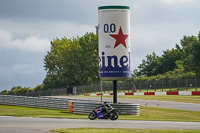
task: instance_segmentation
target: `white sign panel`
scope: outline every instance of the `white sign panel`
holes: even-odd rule
[[[103,80],[124,80],[130,77],[131,76],[130,71],[130,11],[128,6],[102,6],[98,8],[98,21],[99,33],[98,31],[99,37],[99,77]]]

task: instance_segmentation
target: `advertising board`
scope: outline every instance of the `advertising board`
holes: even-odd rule
[[[99,77],[103,80],[124,80],[128,79],[131,75],[130,70],[130,10],[128,6],[100,6],[98,9],[98,21],[99,49]]]

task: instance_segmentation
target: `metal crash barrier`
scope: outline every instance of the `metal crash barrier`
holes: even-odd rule
[[[94,108],[95,106],[99,106],[102,104],[98,102],[94,103],[96,102],[91,102],[77,101],[73,101],[72,104],[72,110],[73,110],[72,112],[74,113],[87,114],[91,112]],[[119,114],[124,115],[137,115],[138,117],[139,113],[139,104],[135,104],[121,103],[111,104],[113,103],[109,104],[113,107],[118,109],[119,110]]]
[[[101,104],[101,103],[97,101],[85,100],[68,99],[62,98],[58,98],[40,97],[32,97],[20,96],[4,95],[0,95],[0,104],[3,105],[10,105],[19,106],[32,107],[49,109],[62,110],[69,111],[70,113],[87,114],[91,112],[95,106],[100,106]],[[111,103],[111,107],[112,106],[120,111],[119,114],[124,115],[136,115],[138,116],[140,111],[139,104],[120,103],[114,104]]]

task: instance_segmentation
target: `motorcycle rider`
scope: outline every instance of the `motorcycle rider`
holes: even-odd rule
[[[103,102],[105,103],[101,104],[101,106],[96,106],[93,110],[88,116],[89,119],[91,120],[95,120],[96,118],[101,119],[106,119],[110,118],[110,120],[117,120],[118,118],[118,113],[119,111],[115,108],[114,108],[107,102]]]
[[[102,106],[97,107],[102,109],[101,113],[103,114],[107,114],[108,111],[109,113],[109,109],[110,111],[112,107],[107,101],[105,102],[101,105]]]

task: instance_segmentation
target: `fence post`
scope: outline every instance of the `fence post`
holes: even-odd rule
[[[157,84],[156,86],[157,82],[156,81],[159,79],[155,79],[155,85],[154,91],[156,92],[156,90]]]
[[[177,79],[178,90],[179,92],[179,79]]]
[[[186,92],[188,90],[187,79],[186,80]]]
[[[139,89],[141,93],[141,87],[142,89],[141,85],[141,81],[139,81]]]
[[[197,81],[195,77],[195,88],[197,92]]]

